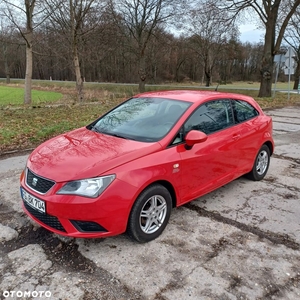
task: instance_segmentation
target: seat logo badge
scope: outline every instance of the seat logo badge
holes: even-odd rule
[[[38,179],[34,177],[32,180],[32,185],[35,186],[37,185],[38,181]]]

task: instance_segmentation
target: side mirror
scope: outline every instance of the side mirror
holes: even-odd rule
[[[190,149],[196,144],[204,142],[207,140],[207,135],[204,133],[200,131],[194,130],[189,131],[185,137],[185,139],[186,149]]]

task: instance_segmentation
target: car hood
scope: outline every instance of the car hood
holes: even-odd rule
[[[57,182],[61,182],[86,178],[95,177],[100,175],[118,166],[161,149],[160,143],[147,143],[124,139],[98,133],[89,130],[85,128],[81,128],[76,130],[60,135],[47,141],[34,150],[28,159],[27,166],[33,172],[40,176],[51,179]]]

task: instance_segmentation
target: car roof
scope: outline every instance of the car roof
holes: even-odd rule
[[[244,100],[252,102],[255,100],[248,96],[240,94],[220,92],[211,91],[195,90],[166,90],[164,91],[155,91],[142,93],[134,96],[135,97],[146,97],[153,98],[155,97],[171,99],[185,101],[195,103],[199,103],[204,102],[208,100],[219,99],[220,97],[224,98]]]

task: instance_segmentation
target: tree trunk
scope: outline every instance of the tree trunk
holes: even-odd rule
[[[272,89],[273,67],[273,63],[275,54],[275,32],[278,8],[273,8],[268,17],[266,24],[266,29],[262,60],[261,64],[260,73],[261,77],[260,84],[260,88],[258,97],[272,97]]]
[[[294,75],[295,80],[293,88],[294,90],[298,90],[298,85],[300,84],[299,80],[300,76],[300,59],[299,61],[298,59],[297,64]]]
[[[210,86],[211,79],[210,74],[209,72],[205,72],[205,82],[206,82],[205,86],[208,87]]]
[[[77,49],[74,49],[73,59],[75,72],[76,79],[76,83],[77,97],[79,102],[83,102],[84,100],[83,82],[83,77],[82,79],[81,73],[79,61],[78,53]]]
[[[180,81],[179,74],[180,69],[182,64],[183,64],[184,60],[183,58],[182,60],[181,60],[178,62],[177,63],[175,73],[175,81],[178,82]]]
[[[204,83],[205,71],[205,70],[204,66],[203,69],[201,79],[201,84],[203,87]]]
[[[25,34],[26,38],[26,63],[25,82],[24,102],[24,104],[31,104],[32,100],[31,95],[32,81],[33,61],[32,40],[33,42],[33,32],[29,32]]]
[[[8,73],[6,73],[6,84],[10,84],[10,74]]]
[[[10,84],[10,70],[8,62],[7,50],[7,46],[5,42],[3,45],[4,64],[6,77],[6,84]]]
[[[261,74],[260,88],[258,97],[271,97],[272,92],[272,88],[273,68],[273,64],[274,56],[269,52],[265,52],[262,59],[261,68],[260,72]]]
[[[76,19],[75,8],[76,2],[73,2],[73,0],[69,0],[70,10],[71,31],[72,51],[74,68],[76,80],[76,84],[77,98],[80,103],[82,103],[84,99],[83,86],[83,80],[80,67],[78,49],[78,29],[76,26]]]
[[[208,54],[205,58],[204,64],[205,78],[205,84],[206,82],[205,86],[208,87],[210,86],[211,82],[212,69],[211,65],[211,61],[209,56]]]
[[[204,86],[209,87],[211,83],[211,70],[208,63],[206,63],[205,68],[205,79],[206,85]]]
[[[145,61],[145,57],[143,53],[140,57],[139,66],[139,92],[145,92],[145,82],[146,78]]]

